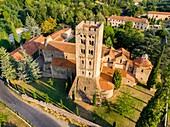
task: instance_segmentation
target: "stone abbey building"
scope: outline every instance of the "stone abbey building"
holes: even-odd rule
[[[124,48],[116,49],[112,47],[107,47],[102,44],[103,38],[103,30],[104,24],[99,22],[82,21],[76,28],[75,37],[76,43],[66,42],[74,36],[71,31],[71,28],[65,28],[50,35],[46,37],[40,36],[32,39],[28,41],[24,44],[22,46],[29,55],[36,56],[42,56],[44,60],[40,63],[43,65],[43,76],[49,77],[66,79],[74,74],[76,77],[73,83],[72,87],[69,93],[70,98],[72,98],[72,94],[74,93],[77,100],[82,100],[88,102],[92,102],[93,96],[96,93],[99,104],[103,98],[109,98],[113,96],[114,85],[112,82],[112,77],[115,70],[119,70],[122,74],[122,84],[133,86],[139,82],[146,83],[153,67],[146,54],[144,54],[141,58],[137,58],[133,60],[130,60],[130,53],[126,50]],[[22,60],[23,58],[22,54],[18,51],[22,48],[21,47],[10,53],[16,60]]]

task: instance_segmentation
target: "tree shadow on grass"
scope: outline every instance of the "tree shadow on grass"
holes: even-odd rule
[[[131,86],[127,85],[129,87],[136,90],[145,94],[147,94],[147,95],[152,97],[153,95],[150,94],[136,88]],[[145,85],[141,84],[137,84],[137,85],[142,87],[148,90],[148,89]]]
[[[148,103],[138,98],[131,95],[129,96],[133,98],[134,98],[134,99],[144,103],[146,104]],[[126,94],[125,92],[120,91],[121,93]]]

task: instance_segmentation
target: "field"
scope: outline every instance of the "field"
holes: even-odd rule
[[[116,93],[117,95],[115,96],[121,96],[126,93],[129,93],[130,95],[130,96],[134,102],[134,105],[129,105],[134,108],[134,113],[131,114],[123,117],[123,116],[120,115],[115,111],[108,112],[108,110],[107,106],[101,107],[96,107],[96,109],[95,110],[97,115],[100,116],[101,119],[105,119],[110,125],[113,125],[113,122],[116,121],[117,126],[115,127],[135,127],[135,124],[139,117],[141,110],[142,112],[143,107],[145,107],[148,101],[154,94],[154,92],[146,89],[142,86],[138,86],[132,87],[128,86],[124,86]],[[116,97],[114,97],[109,100],[110,101],[114,103],[115,103],[116,99]],[[102,124],[101,120],[99,119],[97,122]],[[125,99],[124,101],[126,101]]]
[[[46,95],[48,95],[50,102],[56,105],[60,105],[60,100],[62,100],[64,105],[65,105],[65,108],[68,108],[69,111],[74,111],[76,106],[76,104],[68,99],[68,95],[65,89],[65,82],[67,81],[60,79],[52,79],[53,81],[53,85],[50,85],[49,80],[49,78],[43,78],[41,79],[36,81],[36,82],[30,84],[24,83],[26,82],[17,81],[13,81],[14,84],[17,84],[19,91],[22,92],[22,86],[25,90],[27,95],[33,97],[33,91],[35,91],[37,99],[40,100],[46,101]]]
[[[62,99],[63,103],[68,109],[73,111],[74,113],[77,105],[79,108],[79,114],[85,118],[89,120],[94,121],[99,124],[103,126],[112,126],[114,121],[116,121],[117,127],[134,127],[135,123],[138,119],[141,111],[142,111],[143,107],[145,107],[148,101],[154,94],[154,92],[152,91],[147,90],[144,86],[140,86],[138,85],[134,87],[132,87],[125,85],[120,88],[120,90],[115,92],[115,96],[108,100],[109,101],[113,103],[115,103],[116,99],[117,96],[121,96],[126,93],[129,93],[131,97],[135,104],[133,105],[129,105],[134,108],[134,112],[130,115],[124,116],[119,115],[116,111],[112,110],[113,111],[108,112],[108,107],[105,105],[99,107],[95,107],[91,105],[82,102],[78,102],[78,101],[75,103],[69,100],[67,92],[65,90],[65,80],[57,79],[51,79],[55,82],[53,86],[50,85],[48,81],[50,79],[46,78],[42,78],[42,79],[36,81],[35,83],[31,84],[27,84],[23,82],[17,81],[14,82],[17,84],[25,88],[27,94],[31,96],[32,96],[32,91],[35,91],[37,95],[37,99],[40,99],[46,101],[45,96],[47,93],[51,102],[51,103],[59,105],[60,99]],[[19,89],[22,93],[22,89],[20,86]]]
[[[30,127],[28,125],[15,114],[7,107],[1,102],[0,103],[0,115],[2,113],[8,116],[7,126],[13,125],[10,127],[16,127],[14,126],[21,127]]]

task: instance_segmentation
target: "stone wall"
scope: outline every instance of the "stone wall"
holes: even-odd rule
[[[69,69],[70,68],[65,68],[55,67],[51,66],[52,76],[54,78],[58,78],[67,79],[67,78],[72,76],[73,73],[75,76],[75,70]]]
[[[101,127],[100,126],[89,121],[80,117],[81,116],[77,116],[68,112],[53,105],[52,104],[40,101],[37,100],[27,96],[28,95],[22,95],[22,97],[23,99],[37,104],[43,107],[54,111],[59,114],[68,118],[70,118],[74,120],[89,126],[97,127]]]

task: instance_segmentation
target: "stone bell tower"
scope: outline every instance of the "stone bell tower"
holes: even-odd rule
[[[81,23],[76,26],[76,77],[69,94],[71,98],[72,96],[73,90],[75,93],[75,98],[78,100],[82,100],[87,102],[91,102],[94,94],[99,94],[100,92],[99,82],[100,72],[100,67],[102,48],[103,34],[103,30],[104,24],[102,23],[96,22],[90,21],[92,22],[86,21],[87,22],[83,21]]]

